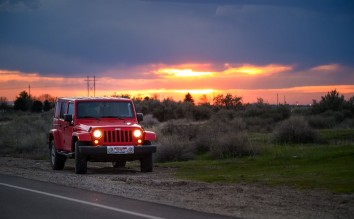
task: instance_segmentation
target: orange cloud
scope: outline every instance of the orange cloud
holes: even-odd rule
[[[340,70],[341,68],[341,66],[337,64],[330,64],[326,65],[323,65],[312,68],[311,70],[316,71],[333,71]]]
[[[269,64],[271,65],[261,66],[251,65],[247,64],[234,67],[230,64],[227,63],[225,64],[226,70],[223,71],[224,74],[231,75],[247,75],[251,76],[260,75],[269,75],[287,71],[293,70],[292,66],[283,65]]]
[[[155,74],[160,76],[163,78],[200,78],[219,77],[242,76],[270,75],[287,71],[293,70],[293,66],[272,64],[264,66],[260,66],[247,64],[235,66],[231,65],[233,64],[225,63],[223,69],[217,70],[212,70],[214,66],[207,64],[200,64],[202,65],[195,64],[191,64],[176,66],[154,66],[158,68],[154,72]],[[205,70],[206,66],[210,70]]]
[[[195,71],[191,69],[171,69],[165,68],[167,69],[161,69],[157,70],[156,74],[161,75],[163,75],[164,78],[169,78],[188,77],[200,77],[198,78],[205,77],[210,77],[214,75],[214,73],[212,72],[203,72]]]

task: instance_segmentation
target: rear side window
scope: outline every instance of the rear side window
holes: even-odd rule
[[[66,104],[67,106],[66,102],[62,102],[61,104],[60,117],[62,119],[64,119],[64,115],[66,112]]]
[[[74,104],[73,103],[69,103],[68,107],[68,111],[67,114],[73,115],[74,113]]]
[[[57,118],[59,118],[60,111],[61,105],[61,101],[57,101],[56,104],[55,109],[55,113],[54,117]]]

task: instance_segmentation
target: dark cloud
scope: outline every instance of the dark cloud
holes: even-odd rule
[[[283,7],[300,8],[309,10],[325,12],[332,13],[354,13],[354,2],[351,0],[344,0],[340,1],[336,0],[285,0],[287,1],[281,0],[265,0],[267,1],[261,0],[145,0],[143,1],[158,2],[170,2],[182,4],[203,4],[226,5],[231,5],[248,6],[252,5],[259,6],[274,6]]]
[[[208,0],[196,1],[177,1],[42,1],[41,5],[36,1],[0,1],[0,24],[2,28],[0,36],[0,69],[19,70],[26,72],[38,72],[42,74],[64,74],[68,75],[104,72],[111,71],[118,66],[137,66],[153,63],[161,63],[170,64],[190,62],[213,63],[249,63],[262,65],[272,63],[295,64],[303,69],[327,63],[336,63],[354,66],[354,48],[352,40],[354,35],[353,1],[341,1],[341,5],[335,0],[289,1],[272,0],[268,1],[251,0],[247,1],[228,0],[214,1]],[[24,6],[33,10],[14,10]],[[117,71],[120,76],[129,77],[121,71]],[[132,79],[137,76],[130,72]]]
[[[14,11],[29,10],[33,10],[39,8],[40,4],[38,0],[0,0],[0,12],[3,11]]]

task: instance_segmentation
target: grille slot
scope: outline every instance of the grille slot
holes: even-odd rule
[[[104,131],[104,142],[112,143],[117,142],[117,143],[126,142],[132,142],[133,140],[132,135],[132,131],[130,130],[116,130],[112,131]]]

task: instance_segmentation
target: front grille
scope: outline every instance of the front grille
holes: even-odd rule
[[[115,130],[111,131],[104,131],[104,142],[112,143],[116,142],[118,143],[127,142],[131,142],[133,141],[132,136],[132,131],[130,130]]]

